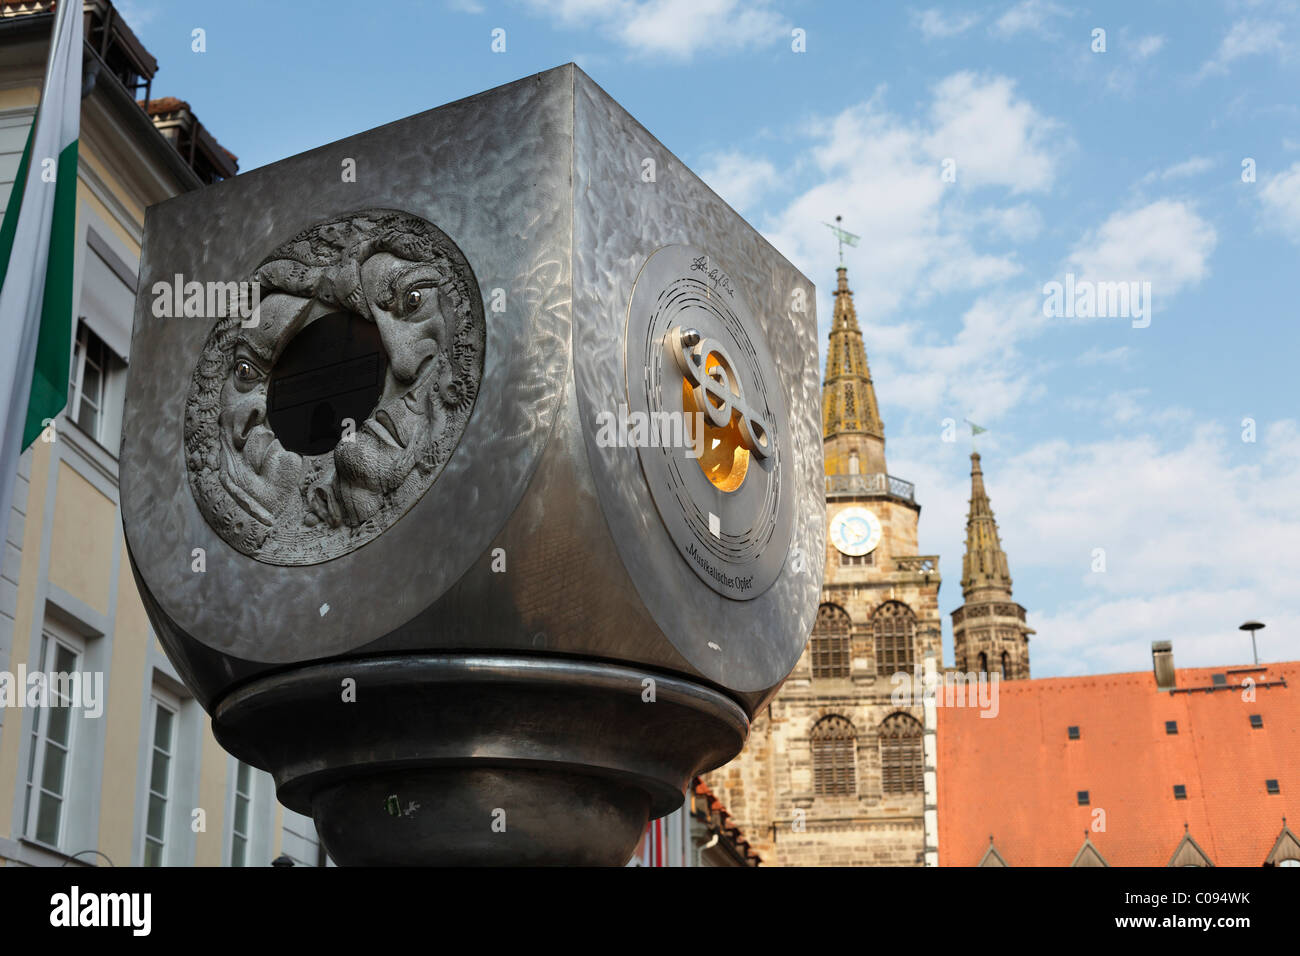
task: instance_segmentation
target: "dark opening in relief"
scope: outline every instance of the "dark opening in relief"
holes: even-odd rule
[[[352,313],[338,312],[319,317],[295,336],[284,349],[271,374],[268,396],[268,421],[284,448],[303,455],[322,455],[332,450],[342,438],[345,419],[351,419],[354,431],[371,415],[381,396],[387,371],[387,356],[376,325]]]

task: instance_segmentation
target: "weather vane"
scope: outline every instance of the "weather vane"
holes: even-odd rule
[[[846,244],[852,247],[856,247],[860,236],[848,232],[844,230],[838,225],[842,220],[842,216],[836,215],[836,226],[823,221],[823,224],[830,228],[835,235],[838,241],[839,260],[841,267],[843,264],[843,249]]]

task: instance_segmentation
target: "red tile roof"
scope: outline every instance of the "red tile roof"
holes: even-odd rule
[[[992,843],[1009,866],[1068,866],[1082,847],[1085,833],[1111,866],[1166,866],[1187,831],[1216,866],[1261,866],[1281,833],[1284,816],[1300,822],[1300,661],[1249,668],[1179,668],[1174,692],[1158,691],[1152,672],[1002,682],[996,718],[982,717],[978,707],[937,708],[937,801],[940,865],[976,866]],[[1245,679],[1255,681],[1254,701],[1243,700]],[[1093,831],[1096,810],[1104,811],[1105,831]],[[1212,674],[1226,674],[1228,686],[1214,689]],[[1265,780],[1278,780],[1280,794],[1268,794]],[[1081,738],[1068,740],[1067,727],[1078,725]],[[1186,786],[1186,799],[1175,799],[1174,785]],[[1087,790],[1090,803],[1078,806],[1077,792]],[[1252,729],[1251,714],[1262,715],[1263,727]],[[1177,721],[1177,734],[1166,733],[1166,721]]]
[[[173,96],[138,101],[144,110],[151,116],[183,110],[190,111],[189,103]]]

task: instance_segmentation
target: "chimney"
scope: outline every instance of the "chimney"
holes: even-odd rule
[[[1152,641],[1152,647],[1153,669],[1158,690],[1169,690],[1175,688],[1176,682],[1172,646],[1171,641]]]

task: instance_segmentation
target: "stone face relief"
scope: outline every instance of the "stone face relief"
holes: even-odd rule
[[[261,293],[260,321],[245,329],[238,314],[219,320],[208,337],[192,377],[184,423],[184,443],[190,488],[206,521],[230,546],[260,561],[278,565],[309,565],[343,555],[376,537],[398,520],[433,484],[458,443],[472,410],[483,372],[486,332],[483,305],[477,282],[462,252],[441,230],[420,218],[392,210],[366,210],[317,224],[275,249],[253,272]],[[293,337],[314,321],[341,312],[376,326],[386,359],[382,390],[374,410],[327,453],[306,456],[285,448],[268,418],[268,396],[276,363]]]

